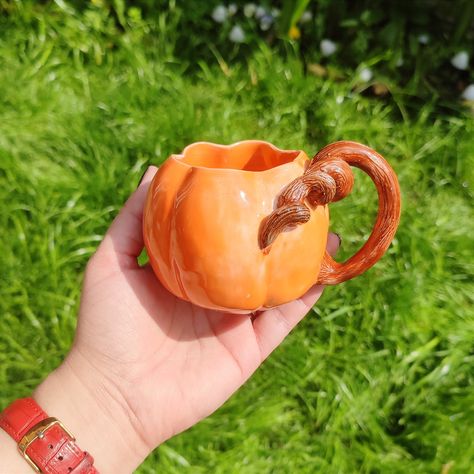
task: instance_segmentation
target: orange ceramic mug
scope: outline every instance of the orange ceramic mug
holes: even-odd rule
[[[354,142],[342,141],[326,146],[310,161],[304,151],[279,149],[269,143],[260,141],[244,141],[228,146],[199,142],[186,147],[182,154],[169,157],[156,174],[150,187],[144,211],[143,229],[145,244],[152,268],[163,285],[175,295],[202,307],[243,313],[276,306],[300,297],[314,284],[336,284],[359,275],[376,263],[387,249],[396,231],[400,215],[400,192],[396,175],[383,157],[369,147]],[[378,216],[370,238],[355,255],[342,264],[334,261],[325,250],[329,225],[328,203],[336,201],[351,193],[353,177],[349,164],[360,168],[371,177],[377,188],[379,199]]]

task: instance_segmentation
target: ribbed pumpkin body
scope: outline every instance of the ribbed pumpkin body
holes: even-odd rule
[[[311,210],[311,217],[308,222],[278,236],[266,253],[258,246],[258,232],[262,219],[274,210],[275,201],[282,189],[304,172],[309,159],[302,151],[282,151],[265,142],[247,141],[228,146],[199,143],[187,147],[182,155],[173,155],[162,165],[151,183],[144,211],[143,229],[146,248],[154,272],[164,286],[175,295],[202,307],[235,312],[248,312],[285,303],[301,296],[316,282],[325,250],[329,223],[327,206],[319,206]]]

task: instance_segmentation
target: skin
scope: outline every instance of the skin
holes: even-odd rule
[[[147,190],[157,168],[150,167],[137,188],[114,221],[86,269],[77,328],[73,345],[64,362],[37,387],[33,396],[47,413],[60,419],[76,437],[79,446],[93,455],[97,469],[102,473],[128,473],[137,468],[151,451],[168,439],[195,424],[215,411],[241,386],[305,315],[321,295],[324,287],[316,286],[298,300],[253,316],[226,314],[200,308],[178,299],[166,291],[157,280],[149,266],[140,267],[136,260],[143,248],[141,227],[142,211]],[[19,455],[14,441],[0,429],[0,472],[31,474],[31,469]],[[328,240],[328,251],[334,255],[339,245],[339,237],[330,233]]]

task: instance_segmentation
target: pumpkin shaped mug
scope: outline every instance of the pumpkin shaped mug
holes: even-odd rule
[[[176,296],[205,308],[246,313],[283,304],[300,297],[315,283],[333,285],[359,275],[376,263],[387,249],[396,231],[400,215],[400,192],[397,177],[383,157],[369,147],[354,142],[342,141],[327,145],[311,161],[303,151],[278,149],[270,143],[252,140],[226,146],[203,142],[188,145],[180,155],[171,155],[158,170],[148,191],[143,220],[144,241],[152,268],[163,285]],[[360,168],[372,178],[378,191],[379,205],[377,220],[369,239],[355,255],[342,263],[337,262],[325,251],[329,226],[328,203],[340,200],[352,191],[353,176],[349,165]]]

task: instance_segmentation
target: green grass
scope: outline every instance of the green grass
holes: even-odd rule
[[[251,138],[268,140],[280,147],[301,148],[312,154],[329,142],[339,139],[358,140],[375,148],[387,157],[399,175],[403,196],[403,214],[397,237],[385,257],[362,277],[327,290],[317,306],[243,388],[213,416],[158,448],[136,472],[193,473],[440,473],[445,465],[453,474],[472,472],[474,421],[473,209],[474,129],[473,117],[454,106],[439,108],[436,102],[425,103],[395,88],[391,97],[383,101],[352,92],[351,81],[335,82],[305,74],[298,59],[277,57],[263,45],[246,60],[232,64],[203,63],[191,74],[166,48],[128,34],[109,50],[105,40],[96,39],[103,52],[100,63],[66,44],[57,19],[44,17],[34,29],[15,21],[0,30],[0,348],[0,406],[28,393],[64,358],[73,337],[83,268],[115,214],[136,185],[147,164],[160,164],[168,155],[199,139],[225,143]],[[340,258],[350,256],[368,235],[376,212],[376,194],[367,178],[357,173],[353,195],[332,207],[332,228],[344,238]],[[180,31],[163,28],[161,40],[171,41]]]

